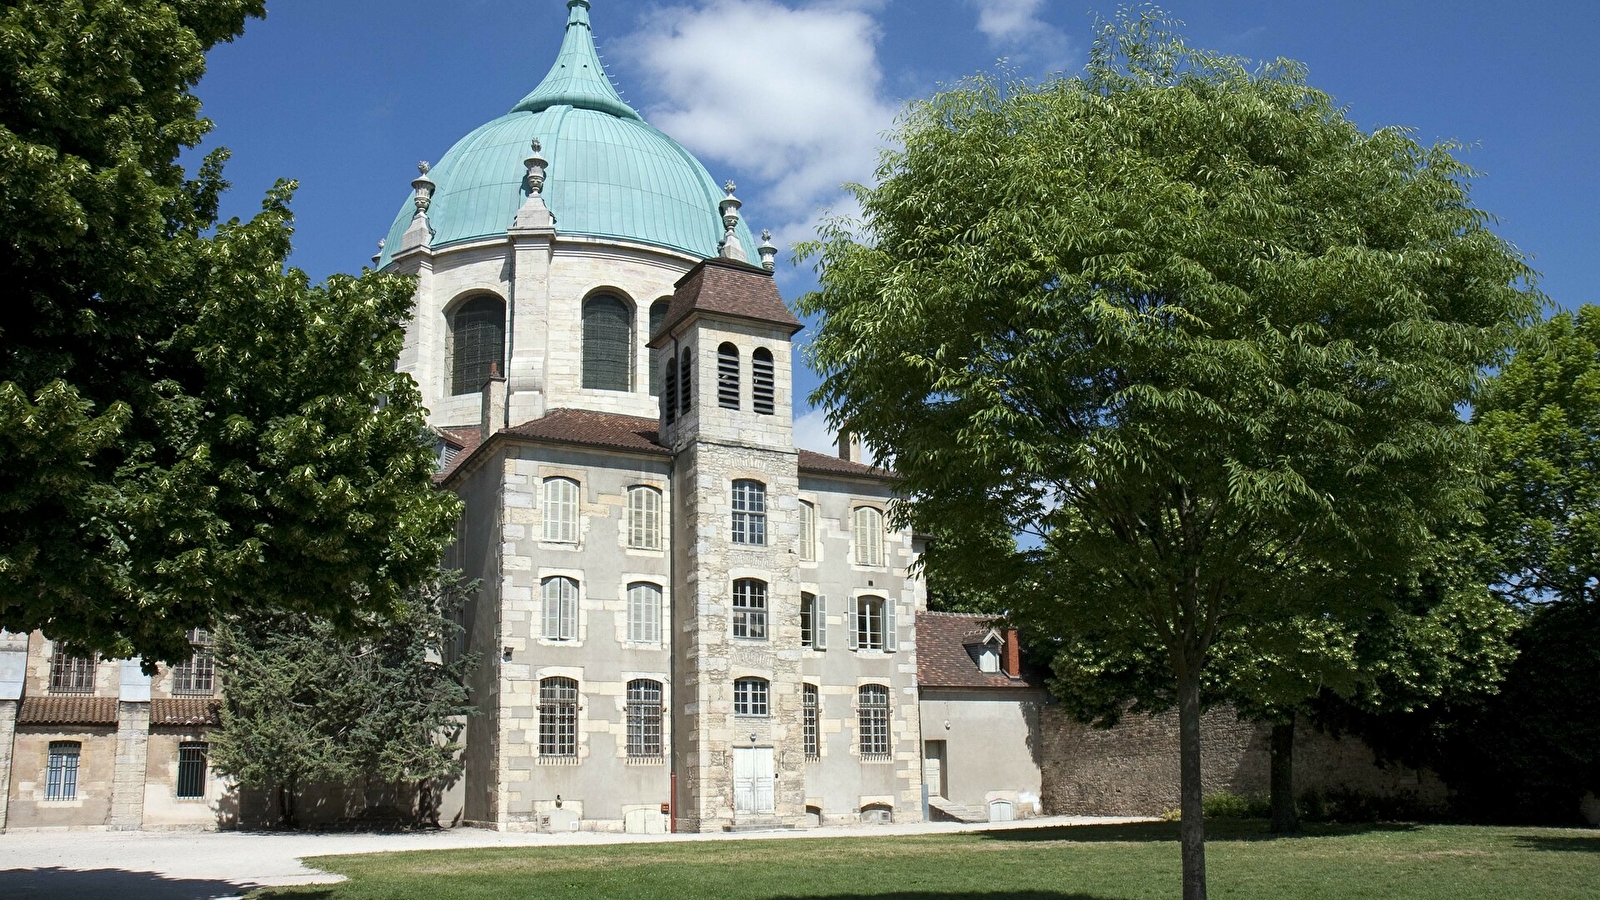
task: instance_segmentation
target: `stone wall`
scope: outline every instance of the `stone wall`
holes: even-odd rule
[[[21,726],[15,731],[12,761],[7,831],[42,828],[105,829],[109,822],[117,745],[116,730],[111,726],[67,729],[39,726]],[[75,741],[81,744],[76,796],[70,800],[45,800],[49,747],[51,741]]]
[[[1178,724],[1176,712],[1155,716],[1127,716],[1116,728],[1104,730],[1074,722],[1056,705],[1042,710],[1043,802],[1047,813],[1083,815],[1157,815],[1179,804]],[[1335,739],[1303,724],[1297,731],[1295,753],[1295,793],[1348,789],[1378,796],[1413,795],[1425,803],[1442,803],[1446,787],[1431,773],[1377,764],[1369,748],[1354,738]],[[1269,727],[1239,720],[1230,708],[1207,711],[1202,721],[1203,786],[1207,795],[1223,791],[1249,796],[1266,796],[1269,790]]]
[[[0,700],[0,833],[6,829],[9,798],[10,793],[9,784],[12,779],[12,759],[14,742],[15,720],[20,701],[13,700]]]
[[[119,702],[115,768],[113,779],[111,812],[109,824],[112,830],[139,830],[143,824],[145,784],[148,755],[150,712],[150,702]]]

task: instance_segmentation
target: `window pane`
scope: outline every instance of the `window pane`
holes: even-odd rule
[[[660,683],[649,680],[636,680],[629,683],[627,699],[627,753],[630,758],[656,759],[663,755],[662,734],[662,691]]]
[[[767,584],[756,579],[740,579],[735,582],[732,611],[732,631],[735,638],[754,640],[767,640]]]
[[[809,759],[820,759],[819,716],[819,696],[817,686],[806,684],[803,689],[803,724],[804,754]]]
[[[662,592],[659,586],[648,583],[637,583],[629,586],[628,599],[628,620],[629,624],[628,637],[630,641],[646,643],[659,643],[661,638],[660,633],[660,624],[662,600]]]
[[[815,596],[809,593],[802,593],[801,598],[800,623],[801,629],[801,645],[805,647],[814,646]]]
[[[52,654],[50,676],[50,691],[58,693],[93,693],[95,689],[95,669],[98,660],[94,657],[83,657],[67,655],[58,649]]]
[[[766,497],[764,484],[753,480],[738,480],[733,482],[731,540],[738,544],[761,546],[766,544]]]
[[[50,742],[48,750],[47,772],[45,800],[75,800],[81,747],[78,742]]]
[[[561,677],[545,678],[540,683],[539,751],[541,756],[564,757],[576,756],[577,707],[578,696],[577,683],[571,679]]]
[[[583,305],[583,388],[588,389],[627,391],[631,389],[632,317],[630,307],[619,298],[607,295],[601,295],[588,299]]]
[[[452,362],[452,394],[457,395],[480,392],[494,368],[504,374],[505,314],[503,302],[498,297],[480,296],[466,302],[451,315]]]
[[[735,681],[735,691],[734,702],[735,714],[741,716],[769,716],[768,684],[765,680],[756,678],[743,678]]]
[[[884,649],[884,599],[874,597],[861,597],[857,604],[857,644],[859,649],[878,650]]]
[[[207,764],[207,744],[203,742],[185,742],[180,744],[177,795],[177,799],[203,799],[205,795],[205,780]]]
[[[889,705],[887,688],[875,685],[861,687],[858,696],[858,705],[860,736],[860,750],[863,758],[887,758],[889,754]]]

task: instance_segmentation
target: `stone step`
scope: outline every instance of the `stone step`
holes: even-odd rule
[[[724,827],[727,833],[745,833],[795,830],[795,826],[775,817],[769,818],[764,817],[741,819],[732,824]]]
[[[941,819],[965,823],[980,823],[988,821],[988,810],[956,803],[940,798],[929,798],[929,805],[935,820]]]

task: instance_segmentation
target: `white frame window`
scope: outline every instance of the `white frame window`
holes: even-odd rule
[[[759,579],[739,579],[734,582],[732,608],[732,634],[734,638],[755,641],[766,641],[768,633],[768,585]]]
[[[852,527],[855,552],[855,564],[865,566],[880,567],[884,565],[884,519],[882,511],[870,506],[861,506],[854,509]]]
[[[850,597],[846,613],[850,648],[859,651],[877,651],[896,652],[898,643],[898,631],[897,612],[893,602],[882,596]]]
[[[827,597],[823,595],[801,592],[801,646],[816,650],[825,650],[827,645]]]
[[[800,535],[799,556],[801,561],[808,562],[817,561],[817,518],[815,505],[806,501],[800,501]]]
[[[82,747],[81,743],[76,741],[51,741],[48,746],[46,781],[44,800],[49,801],[66,801],[75,800],[81,759]]]
[[[770,713],[770,686],[767,680],[755,677],[747,677],[734,680],[734,715],[746,717],[768,717]]]
[[[808,683],[803,685],[803,741],[804,755],[807,760],[820,760],[820,693],[817,686]]]
[[[760,481],[741,479],[732,482],[732,508],[731,539],[733,543],[752,546],[765,546],[767,517],[766,485]]]
[[[569,677],[554,676],[542,679],[539,684],[539,718],[538,751],[540,757],[557,758],[576,758],[577,746],[579,695],[577,681]]]
[[[628,682],[626,702],[626,751],[629,759],[651,761],[663,759],[663,688],[660,682],[650,679],[636,679]]]
[[[577,613],[579,602],[579,588],[577,580],[564,576],[553,576],[543,579],[541,587],[542,613],[542,626],[541,633],[544,640],[565,642],[577,640]]]
[[[564,477],[549,477],[543,481],[543,527],[544,541],[570,543],[578,543],[579,492],[580,488],[578,481]]]
[[[629,548],[656,551],[662,550],[662,492],[657,488],[645,485],[629,487],[627,510],[627,539]]]
[[[661,640],[661,616],[663,592],[659,585],[647,582],[636,582],[628,586],[628,641],[638,643],[659,644]]]
[[[891,753],[889,688],[883,685],[870,684],[859,687],[857,700],[860,756],[864,760],[888,760]]]

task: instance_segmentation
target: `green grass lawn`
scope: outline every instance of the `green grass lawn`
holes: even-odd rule
[[[1166,900],[1179,895],[1179,861],[1175,824],[1059,827],[981,834],[634,844],[588,847],[438,851],[313,859],[310,864],[351,877],[341,885],[261,891],[252,900],[584,900],[588,898],[684,898],[690,900],[820,900],[824,898],[898,898],[902,900]],[[1437,900],[1543,900],[1550,898],[1600,898],[1600,831],[1442,826],[1320,827],[1294,839],[1268,839],[1260,822],[1213,822],[1207,856],[1212,898],[1247,900],[1414,898]]]

